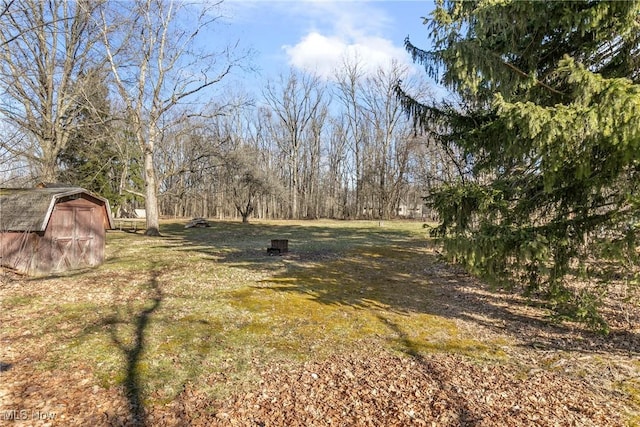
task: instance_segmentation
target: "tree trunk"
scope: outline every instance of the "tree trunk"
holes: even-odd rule
[[[52,156],[44,156],[41,166],[41,170],[39,180],[42,182],[54,183],[57,182],[57,172],[58,170],[55,158],[49,158]]]
[[[160,236],[159,227],[159,215],[157,195],[157,185],[153,159],[153,154],[151,150],[145,150],[144,159],[145,194],[146,226],[146,230],[144,234],[148,236]]]
[[[294,173],[292,185],[292,190],[291,213],[291,218],[294,219],[298,219],[298,187],[297,170],[295,170]]]

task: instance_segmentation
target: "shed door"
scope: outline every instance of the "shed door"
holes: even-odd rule
[[[59,206],[51,219],[52,235],[52,252],[54,259],[54,270],[59,271],[85,266],[90,266],[95,264],[92,250],[94,238],[93,229],[93,212],[94,208],[84,207],[65,207]]]

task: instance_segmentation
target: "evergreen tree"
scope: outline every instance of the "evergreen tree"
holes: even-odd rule
[[[588,259],[615,258],[628,283],[638,283],[636,242],[640,223],[640,125],[640,2],[588,2],[486,1],[440,2],[427,22],[433,50],[421,50],[406,39],[406,48],[428,73],[460,96],[460,104],[422,105],[398,88],[398,94],[418,127],[434,134],[443,146],[462,150],[468,167],[457,182],[451,182],[429,196],[429,201],[439,213],[441,222],[435,233],[442,237],[448,255],[476,272],[508,286],[523,284],[526,292],[548,297],[557,314],[570,316],[607,328],[598,311],[598,296],[605,286],[587,288],[578,292],[566,284],[577,276],[591,279],[606,272]],[[604,274],[603,285],[612,277]]]
[[[123,172],[127,171],[135,177],[137,172],[138,182],[140,173],[139,162],[124,155],[122,147],[127,141],[116,141],[117,136],[122,132],[117,131],[111,108],[105,76],[104,72],[94,69],[81,76],[86,88],[82,91],[82,95],[78,101],[75,123],[75,131],[71,133],[68,144],[58,157],[60,181],[82,187],[108,199],[114,209],[121,206],[126,196],[121,190],[121,181]]]

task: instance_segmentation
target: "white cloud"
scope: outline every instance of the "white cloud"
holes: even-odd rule
[[[394,60],[401,64],[411,65],[411,60],[403,47],[397,46],[384,34],[395,24],[381,3],[370,2],[324,1],[300,1],[294,13],[307,21],[307,30],[295,44],[282,46],[290,66],[315,72],[323,78],[330,79],[334,76],[335,70],[341,67],[346,60],[351,61],[356,58],[365,71],[373,71],[378,68],[388,66]]]
[[[265,56],[282,65],[286,64],[292,67],[314,72],[326,79],[334,78],[335,70],[344,65],[345,61],[352,61],[356,58],[361,67],[365,72],[389,65],[393,60],[413,70],[411,59],[402,46],[402,41],[391,37],[401,24],[397,22],[398,16],[392,12],[397,11],[393,1],[311,0],[253,0],[231,0],[226,2],[231,8],[230,15],[234,15],[234,22],[247,23],[256,23],[243,36],[261,34],[264,38],[256,42]],[[275,52],[268,43],[272,39],[277,39],[279,50]]]
[[[336,69],[340,68],[346,61],[358,61],[365,72],[372,72],[381,67],[387,67],[395,60],[400,63],[410,63],[404,49],[393,45],[392,41],[376,36],[358,36],[350,40],[346,37],[337,35],[331,36],[326,36],[312,30],[295,45],[282,46],[289,59],[289,63],[294,67],[314,72],[325,79],[333,79]]]

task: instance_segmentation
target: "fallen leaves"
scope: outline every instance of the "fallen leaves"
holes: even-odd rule
[[[406,426],[410,425],[465,426],[509,425],[513,426],[552,425],[609,426],[621,425],[622,406],[616,405],[614,397],[596,390],[583,381],[544,371],[537,371],[526,377],[513,366],[479,366],[461,357],[442,355],[432,355],[425,357],[403,357],[387,354],[368,357],[360,355],[337,355],[321,362],[310,362],[297,367],[272,366],[262,372],[259,387],[252,393],[241,393],[225,402],[218,408],[215,419],[207,418],[208,425],[259,426],[317,426],[340,425],[367,426]],[[203,398],[196,405],[202,413],[211,402]]]
[[[328,299],[375,315],[344,319],[364,322],[371,318],[385,322],[368,336],[354,335],[354,345],[340,347],[322,317],[306,319],[308,330],[324,339],[315,341],[309,363],[297,363],[275,349],[269,358],[241,347],[226,347],[220,356],[229,362],[196,357],[199,351],[220,350],[223,338],[209,335],[210,330],[224,324],[231,331],[230,307],[218,324],[196,312],[194,304],[206,299],[221,303],[204,292],[214,279],[223,288],[223,273],[254,285],[248,299],[237,303],[256,303],[258,314],[263,306],[255,289],[270,290],[260,278],[269,273],[238,268],[212,269],[191,277],[184,270],[197,271],[193,259],[164,270],[160,279],[171,298],[164,306],[173,310],[165,317],[170,329],[153,329],[162,340],[155,358],[167,364],[146,364],[141,380],[148,383],[160,365],[171,375],[185,379],[176,397],[156,385],[133,399],[122,381],[106,381],[102,376],[122,368],[123,357],[97,359],[72,357],[59,364],[55,353],[82,355],[72,338],[109,327],[91,310],[109,305],[136,313],[137,304],[148,296],[139,287],[145,283],[146,274],[133,269],[30,281],[22,278],[0,281],[2,335],[0,339],[0,411],[22,408],[58,414],[55,421],[31,420],[29,425],[94,426],[130,426],[142,424],[136,414],[149,426],[481,426],[498,425],[521,426],[622,426],[636,407],[628,399],[638,392],[640,329],[616,330],[608,337],[593,334],[574,324],[551,325],[545,317],[545,310],[529,300],[492,290],[455,268],[418,254],[406,259],[426,267],[411,283],[415,285],[427,276],[424,292],[408,291],[401,281],[414,264],[399,266],[392,280],[379,280],[376,288],[366,275],[361,281],[359,269],[351,284],[369,299],[341,288]],[[484,357],[474,346],[455,346],[446,328],[434,328],[439,321],[454,322],[461,335],[470,342],[495,343],[504,354],[499,358]],[[303,335],[286,335],[298,316],[275,332],[268,328],[276,318],[269,314],[264,328],[256,329],[251,337],[279,333],[296,346]],[[420,336],[409,336],[416,313],[429,314],[434,321],[419,328]],[[326,261],[298,253],[282,260],[312,266]],[[250,324],[252,311],[240,311],[235,324]],[[412,346],[411,339],[442,342],[442,346]],[[308,275],[306,281],[331,271],[323,267]],[[229,397],[230,384],[240,384],[236,392]],[[334,284],[317,283],[315,289],[331,288]],[[221,385],[227,386],[221,395],[211,391]],[[250,349],[259,349],[264,342],[257,340]],[[405,351],[413,356],[395,354],[393,349]],[[413,252],[398,250],[401,258]],[[145,407],[131,407],[138,399]],[[405,308],[390,314],[390,307]],[[279,293],[278,298],[285,300],[289,294]],[[246,362],[244,367],[229,356]],[[327,349],[316,355],[317,347]],[[441,353],[427,354],[430,348]],[[122,384],[108,389],[106,384]]]
[[[521,426],[618,426],[623,424],[624,406],[613,392],[599,390],[585,381],[557,373],[541,370],[532,370],[527,373],[513,365],[480,365],[465,357],[446,355],[406,356],[384,353],[378,355],[344,354],[302,364],[276,363],[264,367],[255,386],[222,401],[209,398],[191,383],[174,401],[164,405],[150,405],[144,413],[146,425],[159,426],[376,426],[491,426],[498,425]],[[35,378],[23,372],[13,377],[12,400],[23,407],[58,413],[53,425],[138,426],[122,388],[105,389],[95,386],[88,370],[79,369],[72,372],[37,372]],[[211,381],[220,381],[222,377],[213,374]]]

